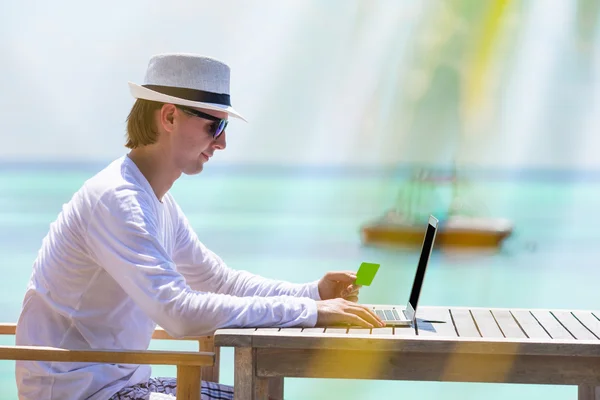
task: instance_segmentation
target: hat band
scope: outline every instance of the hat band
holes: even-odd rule
[[[158,85],[141,85],[144,87],[157,92],[182,99],[198,102],[213,103],[227,106],[231,106],[230,95],[211,92],[193,89]]]

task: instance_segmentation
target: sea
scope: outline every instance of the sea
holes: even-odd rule
[[[300,282],[315,281],[328,271],[355,269],[364,261],[380,263],[381,267],[372,285],[361,289],[360,303],[406,304],[419,253],[415,250],[363,245],[359,228],[393,207],[408,176],[406,168],[361,168],[261,166],[210,166],[200,175],[182,177],[171,190],[203,242],[233,268],[244,269],[269,278]],[[600,235],[598,231],[600,196],[600,175],[592,171],[516,170],[475,171],[465,180],[469,184],[462,201],[472,201],[475,213],[509,219],[514,225],[514,232],[496,252],[454,252],[437,250],[432,254],[419,305],[516,308],[600,309],[599,286]],[[50,225],[77,189],[106,164],[100,162],[56,163],[0,162],[0,322],[16,322],[33,262]],[[472,399],[575,399],[578,391],[572,386],[319,379],[285,379],[285,400],[322,399],[334,400],[415,398]],[[0,361],[0,399],[17,399],[13,361]],[[221,383],[233,384],[233,349],[222,348]],[[447,194],[442,188],[427,210],[443,220],[447,202]],[[196,350],[196,344],[189,342],[153,341],[151,349]],[[175,375],[175,367],[153,366],[155,376]],[[14,344],[14,337],[0,337],[1,345]]]

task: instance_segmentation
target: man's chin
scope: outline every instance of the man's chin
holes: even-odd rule
[[[192,168],[188,168],[182,171],[183,174],[188,175],[196,175],[202,172],[203,170],[203,164],[201,163]]]

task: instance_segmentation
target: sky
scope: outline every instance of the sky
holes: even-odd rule
[[[66,0],[51,2],[27,0],[0,4],[0,117],[2,121],[0,161],[105,161],[124,155],[125,118],[133,102],[126,82],[142,83],[148,60],[153,54],[169,52],[200,53],[218,58],[230,64],[232,105],[250,122],[233,121],[228,128],[228,148],[214,159],[221,164],[392,166],[401,163],[460,163],[495,167],[598,168],[600,112],[599,83],[598,9],[585,0],[535,0],[524,2],[507,1],[504,9],[465,7],[466,1],[368,0],[211,1],[121,1],[85,2]]]

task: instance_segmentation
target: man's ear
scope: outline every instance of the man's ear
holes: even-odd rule
[[[170,132],[174,129],[176,108],[173,104],[164,104],[161,108],[159,112],[159,121],[161,125],[165,131]]]

